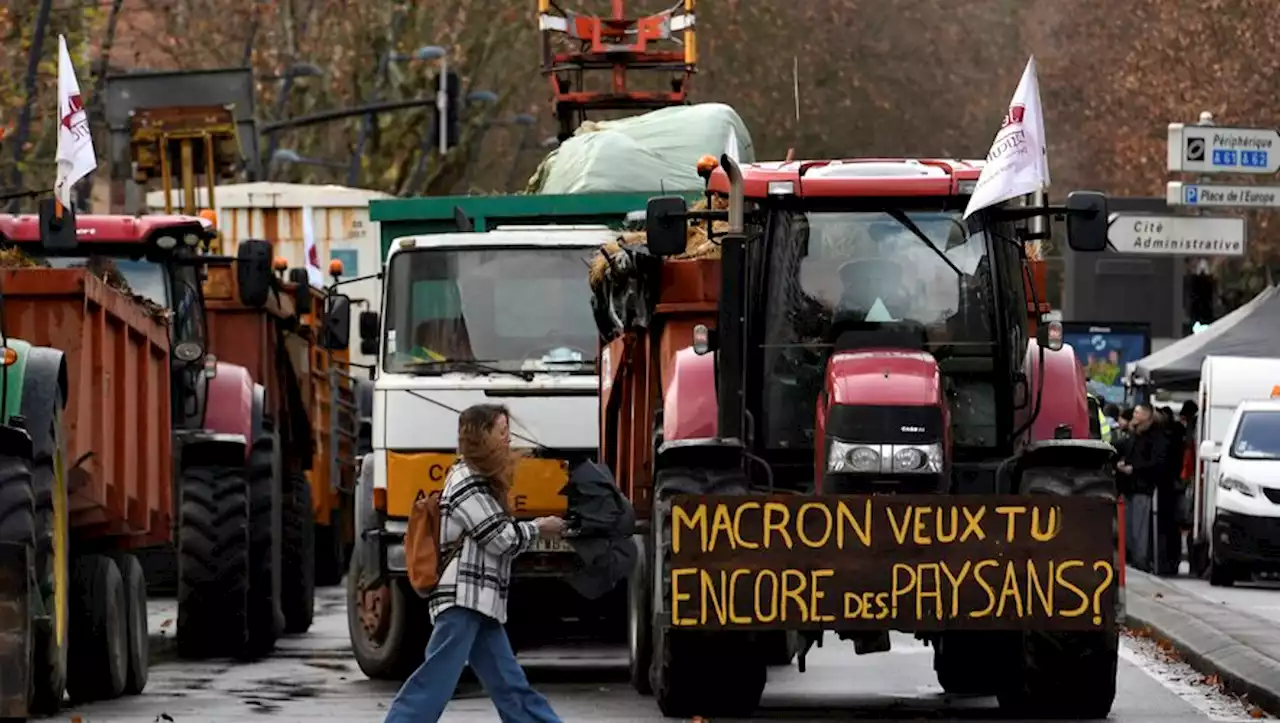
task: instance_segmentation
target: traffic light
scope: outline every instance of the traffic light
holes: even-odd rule
[[[1210,324],[1215,320],[1214,305],[1214,300],[1216,289],[1215,279],[1212,275],[1196,273],[1188,275],[1186,280],[1188,288],[1188,315],[1192,323]]]
[[[451,149],[457,145],[460,137],[459,117],[460,107],[460,79],[457,73],[451,69],[442,74],[437,74],[435,87],[436,97],[439,98],[441,77],[446,78],[444,120],[446,131],[446,146]],[[433,125],[433,145],[439,146],[441,114],[438,104]]]

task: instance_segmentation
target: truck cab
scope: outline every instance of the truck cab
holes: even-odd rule
[[[589,289],[581,273],[600,247],[618,237],[605,226],[498,226],[489,231],[405,236],[393,240],[386,254],[381,312],[365,312],[360,321],[361,345],[376,351],[377,364],[373,395],[372,451],[363,462],[357,553],[347,580],[354,596],[351,633],[360,666],[371,677],[388,677],[421,661],[421,645],[395,622],[411,616],[419,631],[430,623],[407,589],[404,537],[413,503],[422,496],[439,494],[455,457],[458,413],[476,403],[499,403],[510,408],[513,445],[529,450],[516,472],[511,505],[518,519],[564,514],[566,501],[561,491],[574,464],[595,458],[598,444],[596,337]],[[513,596],[541,600],[541,605],[513,605],[512,629],[528,629],[517,610],[534,613],[537,606],[553,618],[572,609],[576,595],[562,580],[574,562],[566,543],[542,542],[516,562]]]

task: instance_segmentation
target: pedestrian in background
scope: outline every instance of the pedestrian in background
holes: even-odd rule
[[[1186,438],[1186,428],[1169,407],[1164,407],[1161,426],[1165,436],[1166,449],[1164,469],[1157,486],[1157,505],[1156,536],[1158,547],[1156,575],[1173,576],[1178,573],[1182,555],[1182,544],[1179,521],[1184,495],[1182,476]]]
[[[1166,435],[1155,423],[1153,411],[1149,405],[1141,404],[1135,407],[1130,427],[1131,435],[1123,457],[1117,463],[1116,470],[1127,478],[1128,495],[1126,509],[1129,558],[1134,566],[1144,571],[1152,572],[1152,554],[1154,550],[1152,535],[1153,494],[1166,468]]]
[[[388,710],[385,723],[432,723],[438,721],[453,695],[465,666],[470,665],[492,700],[503,723],[559,723],[559,719],[543,696],[532,689],[511,647],[505,628],[512,561],[540,536],[554,540],[563,534],[565,522],[556,516],[517,522],[510,513],[508,497],[512,486],[516,456],[510,445],[509,412],[503,405],[481,404],[470,407],[459,414],[458,461],[448,472],[441,498],[440,548],[456,547],[427,600],[434,626],[422,665],[406,680]]]
[[[1114,403],[1107,403],[1103,409],[1105,419],[1111,431],[1110,438],[1105,440],[1114,444],[1118,440],[1120,433],[1120,409],[1118,405]]]

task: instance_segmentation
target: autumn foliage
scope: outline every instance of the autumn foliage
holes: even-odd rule
[[[1165,124],[1174,121],[1194,122],[1201,110],[1211,110],[1220,124],[1266,126],[1277,113],[1275,0],[964,0],[700,0],[698,11],[701,65],[692,96],[733,104],[747,120],[760,158],[781,157],[793,146],[799,156],[914,155],[983,156],[1029,54],[1035,53],[1041,73],[1055,192],[1084,187],[1131,195],[1164,195]],[[547,85],[539,72],[539,45],[533,0],[372,0],[356,3],[333,0],[54,0],[53,29],[75,39],[83,87],[90,96],[101,69],[224,67],[251,62],[259,78],[258,116],[264,121],[381,100],[423,97],[432,93],[436,61],[379,62],[388,50],[407,54],[425,44],[445,46],[468,91],[492,90],[500,100],[470,107],[462,145],[442,160],[431,149],[429,108],[383,115],[374,126],[359,165],[358,184],[399,193],[500,191],[521,186],[544,152],[541,141],[555,132]],[[0,11],[0,128],[12,128],[26,94],[22,87],[37,0],[9,0]],[[52,170],[55,42],[46,40],[38,82],[34,132],[22,156],[27,184],[46,182]],[[278,144],[308,157],[348,163],[362,124],[358,119],[280,133]],[[291,166],[274,168],[275,178],[346,183],[344,168]],[[565,9],[608,13],[609,0],[561,0]],[[301,61],[321,68],[323,76],[278,79],[290,66]],[[1260,213],[1251,228],[1253,239],[1269,241],[1273,224]],[[5,188],[14,159],[13,148],[0,153],[0,188]],[[634,13],[669,7],[667,0],[627,0]],[[1271,243],[1253,243],[1254,262],[1265,262]],[[536,128],[511,123],[517,113],[535,116]]]

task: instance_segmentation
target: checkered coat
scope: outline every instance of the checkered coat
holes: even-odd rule
[[[428,596],[428,607],[433,620],[443,611],[456,606],[475,610],[502,623],[506,621],[512,563],[516,555],[528,549],[539,536],[533,521],[516,521],[500,505],[486,479],[459,460],[448,472],[441,498],[441,550],[452,552],[435,588]]]

